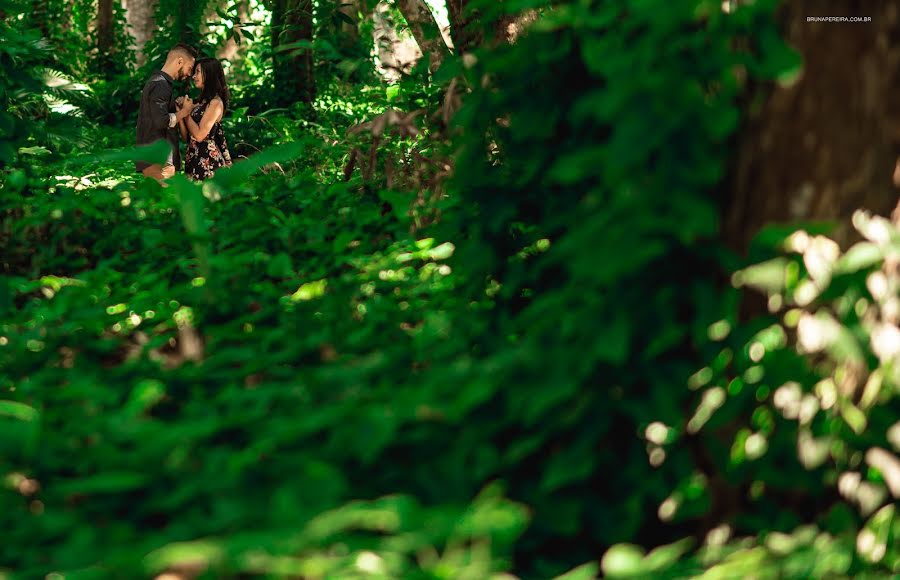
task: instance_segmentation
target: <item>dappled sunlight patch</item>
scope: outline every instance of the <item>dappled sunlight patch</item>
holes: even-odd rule
[[[719,320],[708,327],[708,335],[711,340],[718,341],[725,340],[731,331],[731,323],[726,320]]]
[[[409,262],[416,259],[423,260],[432,260],[437,261],[449,259],[453,254],[455,250],[455,246],[450,242],[445,242],[435,247],[432,247],[434,240],[430,238],[417,241],[416,245],[419,251],[398,253],[396,260],[401,263]]]
[[[725,390],[720,387],[714,387],[707,390],[703,393],[702,401],[687,425],[687,431],[690,433],[696,433],[701,430],[703,426],[712,416],[715,411],[725,403],[726,397]]]
[[[327,280],[324,279],[302,284],[290,297],[293,302],[304,301],[309,301],[324,295],[327,287]]]
[[[645,436],[647,440],[658,445],[662,445],[670,440],[670,429],[666,425],[658,421],[656,421],[647,426],[645,432]]]
[[[854,472],[845,472],[840,475],[837,482],[837,488],[841,495],[850,502],[856,504],[859,508],[862,515],[869,515],[883,502],[886,497],[886,490],[880,485],[864,480],[861,473],[853,471]]]
[[[222,197],[222,190],[216,183],[208,181],[203,184],[202,189],[203,196],[208,200],[212,202],[216,202],[221,201]]]
[[[651,577],[664,571],[674,565],[692,548],[694,543],[692,539],[687,538],[671,544],[660,546],[647,553],[642,547],[631,544],[617,544],[608,549],[601,559],[600,566],[606,578],[620,578]]]
[[[889,428],[886,434],[887,439],[891,444],[896,451],[900,452],[900,421],[897,421]]]

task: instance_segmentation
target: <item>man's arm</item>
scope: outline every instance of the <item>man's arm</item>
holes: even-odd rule
[[[151,125],[154,130],[163,130],[175,126],[175,114],[169,112],[169,102],[171,95],[171,91],[168,84],[163,78],[152,83],[149,89],[148,95],[150,103],[150,109]]]

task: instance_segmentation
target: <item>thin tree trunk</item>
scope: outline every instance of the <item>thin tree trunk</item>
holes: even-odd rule
[[[313,0],[275,0],[272,15],[272,39],[274,56],[275,94],[276,103],[282,106],[288,106],[296,102],[312,103],[316,92],[313,69],[312,49],[308,48],[298,48],[279,51],[279,47],[304,41],[313,42]]]
[[[112,64],[112,55],[114,40],[113,17],[113,0],[98,0],[97,27],[97,62],[98,68],[102,75],[107,75],[111,72]]]
[[[440,64],[444,56],[448,53],[448,49],[435,20],[424,0],[396,0],[396,5],[405,18],[414,37],[424,55],[428,57],[430,70],[436,70]]]
[[[853,0],[836,0],[823,9],[820,2],[797,0],[784,4],[782,14],[786,41],[800,52],[804,61],[802,76],[797,81],[772,87],[756,113],[752,111],[740,136],[739,148],[723,210],[723,238],[735,249],[745,252],[752,237],[766,224],[813,220],[833,220],[840,224],[835,236],[844,243],[852,237],[849,218],[858,207],[887,215],[897,202],[898,190],[891,180],[900,152],[900,133],[894,129],[899,118],[896,69],[900,61],[900,2],[896,0],[868,3],[861,10]],[[807,16],[870,16],[871,22],[807,22]]]
[[[126,21],[135,45],[136,55],[136,64],[138,68],[142,67],[146,62],[147,57],[143,49],[147,42],[153,35],[156,28],[155,15],[157,0],[125,0],[126,17]]]
[[[346,43],[355,44],[359,39],[359,29],[358,25],[362,11],[360,7],[360,0],[342,0],[341,4],[338,10],[352,20],[355,24],[345,23],[342,27],[341,31]]]
[[[26,20],[32,26],[40,30],[43,37],[48,38],[50,37],[48,22],[49,23],[50,8],[48,0],[34,0],[31,4],[32,9]]]

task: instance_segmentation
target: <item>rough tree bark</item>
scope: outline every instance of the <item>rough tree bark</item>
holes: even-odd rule
[[[471,51],[487,42],[493,45],[507,43],[513,43],[516,39],[526,28],[537,20],[539,14],[536,9],[528,9],[515,14],[505,14],[496,19],[486,32],[483,21],[483,16],[478,10],[472,9],[470,0],[447,0],[447,6],[450,25],[450,32],[454,47],[458,55]]]
[[[291,49],[286,51],[278,51],[279,47],[304,41],[313,42],[313,0],[275,0],[272,12],[272,39],[274,55],[275,90],[275,102],[281,106],[288,106],[296,102],[312,103],[316,93],[313,67],[312,50],[308,48]]]
[[[855,209],[864,208],[886,215],[897,203],[898,191],[891,178],[900,152],[896,69],[900,61],[900,2],[896,0],[868,3],[862,8],[852,0],[836,0],[825,6],[812,0],[796,0],[785,4],[780,15],[786,41],[801,53],[805,64],[801,78],[791,86],[774,86],[757,111],[751,110],[743,128],[723,215],[723,238],[738,251],[745,251],[751,238],[765,224],[804,220],[837,220],[840,225],[835,237],[843,243],[852,238],[849,218]],[[871,22],[807,22],[807,16],[870,16]]]
[[[477,11],[473,11],[469,6],[469,0],[446,0],[450,29],[450,33],[456,53],[461,54],[468,52],[482,44],[484,35],[477,25],[480,17]]]
[[[124,5],[126,12],[126,20],[131,35],[134,40],[136,55],[136,66],[141,67],[146,63],[147,57],[143,50],[146,43],[152,37],[156,27],[155,14],[157,0],[125,0]]]
[[[432,71],[437,69],[444,57],[448,52],[448,48],[442,37],[440,29],[424,0],[396,0],[396,5],[409,25],[410,30],[421,50],[429,59],[429,67]]]
[[[400,39],[391,15],[391,6],[386,2],[379,2],[373,11],[373,35],[378,57],[378,70],[388,82],[394,82],[400,79],[403,74],[408,74],[422,55],[418,45],[408,39]]]

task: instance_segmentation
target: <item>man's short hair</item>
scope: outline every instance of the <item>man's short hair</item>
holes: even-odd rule
[[[170,59],[180,57],[188,58],[196,60],[198,53],[196,49],[184,43],[179,43],[172,47],[167,54],[167,59]]]

